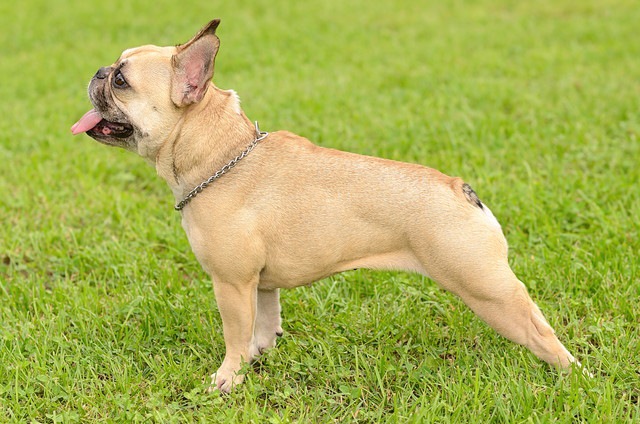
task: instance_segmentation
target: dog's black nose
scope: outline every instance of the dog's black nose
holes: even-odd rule
[[[101,67],[96,73],[94,76],[94,78],[100,79],[104,79],[111,73],[112,69],[112,67]]]

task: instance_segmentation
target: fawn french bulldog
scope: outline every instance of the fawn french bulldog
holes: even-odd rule
[[[466,182],[423,166],[359,155],[316,146],[303,137],[284,131],[261,133],[242,112],[236,92],[219,89],[211,82],[219,40],[215,33],[220,21],[214,19],[187,43],[174,47],[143,46],[126,50],[114,64],[99,69],[90,82],[88,93],[94,107],[71,128],[74,134],[86,133],[101,143],[131,150],[151,162],[172,190],[182,215],[182,224],[197,259],[211,277],[223,325],[226,354],[220,367],[212,376],[212,388],[227,392],[245,378],[240,372],[243,361],[252,362],[282,334],[278,289],[298,287],[345,270],[360,268],[403,270],[424,274],[449,291],[459,296],[479,317],[505,337],[528,348],[543,361],[562,368],[570,368],[575,359],[560,342],[523,285],[514,274],[507,263],[507,243],[496,218]]]

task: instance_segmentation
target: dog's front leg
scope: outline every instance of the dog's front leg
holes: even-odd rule
[[[225,345],[226,350],[225,357],[221,366],[212,376],[211,390],[219,390],[225,393],[229,393],[233,386],[241,383],[244,379],[244,375],[239,373],[244,362],[248,362],[252,360],[251,354],[257,307],[257,293],[258,275],[250,281],[239,284],[230,283],[214,279],[214,290],[220,314],[222,319]]]
[[[276,343],[276,337],[282,336],[283,331],[281,325],[280,307],[279,298],[279,289],[273,289],[269,290],[263,289],[258,289],[257,294],[257,314],[255,324],[251,355],[254,360],[267,349],[274,347]]]

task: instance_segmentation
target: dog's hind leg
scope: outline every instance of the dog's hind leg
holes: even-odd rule
[[[523,345],[533,352],[539,358],[548,363],[565,369],[570,368],[571,364],[575,359],[560,342],[538,307],[530,297],[525,287],[513,274],[510,269],[501,269],[497,268],[490,271],[484,270],[480,272],[470,270],[463,280],[453,283],[453,289],[477,315],[502,335],[513,342]],[[450,280],[447,285],[452,285]]]
[[[463,211],[464,215],[459,217],[459,226],[453,231],[441,232],[442,236],[416,242],[414,252],[423,265],[428,274],[444,288],[458,295],[478,316],[502,335],[512,341],[525,346],[545,362],[563,368],[570,368],[575,359],[561,343],[537,306],[530,297],[524,284],[520,282],[509,267],[507,259],[507,243],[495,218],[480,207],[470,206],[475,209]]]

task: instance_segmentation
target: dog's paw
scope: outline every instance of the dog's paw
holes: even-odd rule
[[[566,372],[569,374],[573,373],[576,369],[579,373],[581,373],[583,377],[587,379],[591,379],[595,377],[588,369],[577,360],[574,359],[572,363],[566,368]]]
[[[283,332],[282,327],[278,326],[274,329],[270,330],[256,331],[256,333],[250,349],[250,354],[252,362],[256,359],[267,350],[275,347],[277,338],[283,336]]]
[[[210,386],[207,390],[208,393],[219,391],[224,394],[228,394],[234,387],[242,383],[245,377],[244,374],[238,374],[237,372],[230,370],[225,370],[221,367],[216,373],[212,374],[211,377],[212,381]]]

